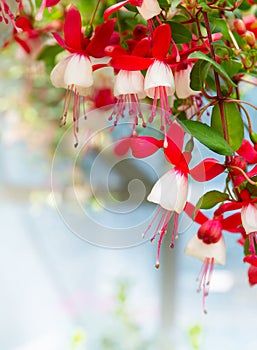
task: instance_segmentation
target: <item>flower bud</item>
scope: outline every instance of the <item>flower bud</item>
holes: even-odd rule
[[[133,36],[135,40],[139,41],[145,37],[146,37],[146,32],[147,34],[148,29],[145,25],[139,24],[137,25],[136,25],[133,31]]]
[[[252,46],[251,47],[255,46],[256,41],[255,34],[251,31],[246,31],[245,35],[244,36],[245,39],[248,45]]]
[[[206,244],[210,244],[217,243],[220,239],[222,236],[222,226],[220,220],[216,219],[210,219],[212,220],[208,220],[202,224],[198,231],[197,235],[199,239],[200,239]]]
[[[245,170],[247,165],[245,158],[241,156],[236,156],[238,155],[234,156],[233,156],[232,160],[226,165],[230,166],[234,166],[239,168],[243,170]],[[238,175],[240,172],[239,170],[235,169],[232,168],[233,172],[234,175]]]
[[[239,35],[241,35],[245,34],[246,30],[246,27],[244,21],[240,19],[236,19],[233,24],[234,24],[234,27],[236,31]]]

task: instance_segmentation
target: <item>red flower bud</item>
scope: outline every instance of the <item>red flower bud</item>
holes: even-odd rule
[[[234,156],[230,162],[226,164],[229,166],[227,167],[233,166],[237,167],[243,170],[245,170],[247,165],[245,158],[241,156]],[[232,168],[233,175],[237,175],[240,174],[240,171]]]
[[[204,243],[207,244],[217,243],[220,239],[222,236],[222,226],[220,220],[216,219],[211,219],[213,220],[208,220],[202,224],[198,231],[197,235],[199,239],[203,240]]]
[[[256,284],[257,284],[257,267],[255,266],[250,266],[248,270],[248,276],[249,284],[252,286]]]
[[[146,37],[146,32],[147,34],[148,29],[145,25],[139,24],[137,25],[136,25],[133,31],[133,36],[136,41],[139,41],[145,37]]]
[[[241,35],[245,34],[246,30],[246,27],[244,21],[240,19],[236,19],[233,24],[234,24],[234,27],[236,31],[239,35]]]

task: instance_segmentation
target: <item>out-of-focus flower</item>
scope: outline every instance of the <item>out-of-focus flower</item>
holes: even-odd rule
[[[72,91],[74,94],[73,117],[74,126],[75,146],[78,144],[77,134],[78,130],[78,122],[80,114],[80,103],[81,97],[88,95],[88,90],[93,84],[93,69],[90,57],[100,58],[105,55],[104,50],[109,41],[114,29],[114,21],[111,20],[99,26],[95,29],[95,33],[92,39],[82,36],[82,26],[80,12],[73,6],[71,6],[67,13],[64,26],[64,40],[58,33],[52,33],[60,46],[69,51],[72,54],[61,60],[53,69],[50,76],[52,83],[55,87],[61,87],[67,89],[64,105],[63,114],[61,120],[62,125],[66,123],[67,112],[71,101]]]

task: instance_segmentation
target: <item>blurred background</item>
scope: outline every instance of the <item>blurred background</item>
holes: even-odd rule
[[[46,62],[34,60],[16,47],[10,46],[1,52],[0,69],[0,168],[0,192],[1,234],[0,257],[0,347],[4,350],[108,350],[177,350],[253,349],[257,347],[256,330],[257,296],[255,288],[250,288],[247,279],[247,267],[242,263],[243,253],[235,235],[226,234],[227,264],[224,268],[215,267],[210,295],[207,299],[208,315],[202,313],[201,294],[196,293],[197,286],[196,279],[202,263],[183,254],[186,244],[198,228],[182,217],[180,233],[174,250],[169,249],[169,236],[163,244],[160,270],[155,270],[156,242],[149,243],[150,234],[142,240],[142,234],[146,229],[156,208],[146,203],[144,199],[158,177],[165,169],[163,160],[159,156],[136,162],[129,155],[119,159],[113,152],[115,141],[120,135],[129,134],[129,128],[122,126],[110,133],[106,120],[111,110],[100,110],[101,122],[93,112],[88,113],[88,120],[81,123],[79,148],[74,151],[72,126],[69,119],[67,127],[59,129],[59,119],[62,109],[64,92],[51,87]],[[245,99],[255,101],[256,90],[245,91]],[[249,110],[256,127],[256,112]],[[207,151],[198,147],[199,156]]]

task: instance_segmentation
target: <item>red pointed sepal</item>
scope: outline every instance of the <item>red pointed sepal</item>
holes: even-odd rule
[[[218,160],[210,158],[207,158],[201,162],[196,166],[190,170],[190,173],[192,177],[196,180],[200,182],[203,182],[208,181],[214,178],[220,174],[223,173],[226,167],[218,162]]]
[[[162,24],[155,29],[153,35],[153,44],[152,53],[153,57],[159,60],[164,60],[168,53],[169,47],[170,49],[171,37],[171,29],[169,25],[167,24]]]

